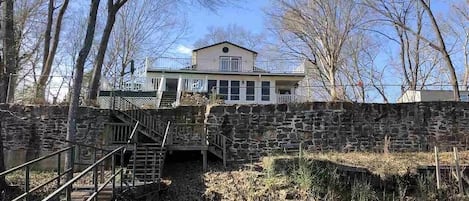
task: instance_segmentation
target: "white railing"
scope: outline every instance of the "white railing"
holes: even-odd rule
[[[254,61],[254,63],[244,58],[231,59],[211,58],[198,58],[197,60],[192,58],[181,58],[160,57],[151,59],[147,67],[150,70],[174,70],[207,71],[208,69],[212,69],[212,71],[231,72],[249,72],[268,73],[291,74],[301,74],[305,72],[301,60],[287,60],[283,59],[263,60]]]
[[[302,96],[290,94],[277,94],[277,104],[281,104],[296,103],[306,102],[306,98]]]

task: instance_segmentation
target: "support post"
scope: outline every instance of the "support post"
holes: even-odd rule
[[[116,177],[115,172],[116,174],[115,167],[115,159],[116,155],[114,154],[112,157],[111,165],[112,175],[114,176],[112,180],[112,197],[115,198],[115,185]]]
[[[25,168],[25,191],[26,195],[24,199],[26,201],[30,200],[29,199],[30,182],[30,168],[31,167],[27,166]]]
[[[436,146],[434,147],[435,161],[436,175],[437,189],[440,189],[441,187],[441,178],[440,171],[439,160],[438,147]]]
[[[58,153],[58,157],[57,168],[57,176],[58,174],[57,183],[57,188],[61,187],[60,186],[61,181],[60,177],[61,173],[61,153]]]
[[[202,150],[201,153],[202,151],[203,161],[203,170],[204,172],[207,171],[207,150]]]
[[[134,142],[133,158],[133,163],[132,178],[132,187],[135,187],[135,174],[136,164],[136,160],[137,144],[135,143]]]

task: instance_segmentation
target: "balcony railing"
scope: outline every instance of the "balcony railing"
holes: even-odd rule
[[[191,58],[181,58],[159,57],[151,60],[148,64],[147,68],[150,70],[184,70],[205,71],[228,72],[250,72],[267,73],[290,74],[304,74],[304,69],[300,60],[284,60],[280,59],[274,60],[260,60],[253,63],[242,58],[231,60],[216,58],[209,58],[196,60]]]
[[[296,103],[307,102],[306,97],[298,95],[288,94],[277,94],[277,103],[280,104]]]

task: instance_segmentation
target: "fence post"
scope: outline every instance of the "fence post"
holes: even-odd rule
[[[441,183],[440,185],[441,180],[440,169],[439,162],[438,147],[436,146],[434,146],[435,161],[436,175],[437,189],[440,189],[441,187]]]
[[[453,147],[453,151],[455,163],[456,174],[458,182],[459,192],[460,196],[461,195],[464,193],[462,180],[461,175],[459,163],[459,156],[457,147]]]

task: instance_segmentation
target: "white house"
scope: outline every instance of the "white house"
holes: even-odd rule
[[[127,97],[139,106],[148,105],[153,108],[174,106],[179,104],[182,93],[186,92],[193,93],[200,93],[208,96],[213,93],[224,100],[225,104],[265,104],[286,103],[302,101],[303,99],[296,94],[299,81],[305,78],[304,68],[298,68],[298,62],[283,60],[257,61],[257,52],[227,41],[211,45],[193,50],[191,58],[172,58],[164,57],[146,61],[144,77],[137,81],[123,83],[123,89],[119,90],[103,87],[98,101],[103,108],[109,107],[108,99],[111,94]]]
[[[397,101],[398,103],[419,102],[445,101],[454,101],[453,96],[453,91],[451,90],[407,90],[399,97]],[[469,102],[469,91],[460,91],[460,100],[464,102]]]

